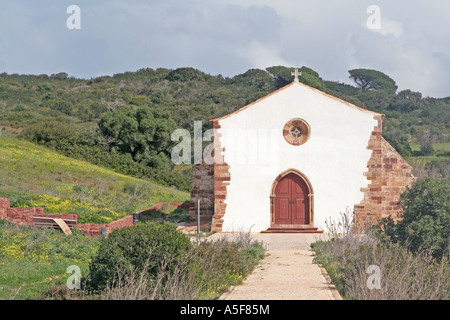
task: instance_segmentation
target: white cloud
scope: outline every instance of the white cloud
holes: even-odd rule
[[[289,66],[293,64],[283,59],[277,49],[276,45],[266,45],[256,41],[252,41],[246,45],[238,50],[238,55],[243,59],[247,61],[252,68],[264,69],[270,66],[280,66],[278,65]]]
[[[363,27],[373,32],[380,34],[384,36],[388,35],[392,35],[397,38],[401,37],[403,34],[403,24],[401,23],[381,16],[379,26],[375,27],[369,27],[367,21],[362,24]]]
[[[426,95],[432,93],[438,95],[444,79],[446,71],[443,70],[441,64],[429,54],[424,53],[417,49],[407,46],[397,49],[394,53],[392,58],[396,60],[395,68],[392,75],[396,80],[399,85],[399,90],[409,89],[422,92]]]

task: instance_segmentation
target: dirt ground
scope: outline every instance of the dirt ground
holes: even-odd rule
[[[341,300],[340,295],[334,287],[324,269],[313,263],[313,253],[310,249],[310,243],[327,238],[325,234],[271,234],[251,233],[252,238],[262,242],[266,250],[266,256],[241,285],[233,287],[221,296],[220,300]],[[219,233],[211,236],[211,240],[222,237],[233,237],[233,233]]]

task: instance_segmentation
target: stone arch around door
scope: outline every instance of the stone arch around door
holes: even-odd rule
[[[268,230],[285,230],[287,231],[295,229],[310,229],[314,228],[314,194],[312,186],[308,178],[303,173],[296,169],[288,169],[276,177],[272,185],[270,199],[271,226]]]

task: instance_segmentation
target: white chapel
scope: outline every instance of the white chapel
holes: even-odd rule
[[[211,222],[211,229],[220,232],[320,232],[325,230],[327,220],[339,220],[342,212],[353,211],[356,223],[373,222],[387,215],[397,219],[400,208],[397,203],[400,195],[414,180],[410,165],[381,137],[384,115],[361,108],[301,83],[298,79],[299,73],[295,69],[293,82],[266,96],[228,115],[212,120],[214,131],[214,164],[197,164],[194,170],[190,215],[196,218],[199,199],[202,220]]]

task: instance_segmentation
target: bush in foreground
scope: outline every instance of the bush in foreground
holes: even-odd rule
[[[264,249],[260,243],[251,240],[248,234],[239,234],[235,239],[206,240],[198,246],[193,246],[177,259],[171,259],[163,258],[159,264],[158,272],[151,277],[148,277],[145,268],[141,271],[134,270],[121,277],[117,277],[115,283],[110,283],[97,297],[101,299],[116,300],[200,300],[218,299],[230,286],[241,284],[246,277],[264,255]],[[119,269],[116,274],[124,274]]]
[[[131,274],[143,272],[147,277],[156,277],[160,270],[165,268],[162,264],[165,261],[176,261],[182,257],[192,245],[189,238],[178,230],[176,225],[168,223],[161,224],[149,222],[147,223],[140,223],[133,226],[115,230],[101,243],[97,255],[94,257],[90,266],[90,285],[96,290],[102,290],[115,282],[119,282]]]
[[[413,254],[406,249],[396,245],[383,245],[368,235],[364,240],[346,237],[326,242],[315,243],[313,248],[316,253],[315,262],[324,266],[341,295],[347,299],[374,300],[449,300],[449,285],[450,267],[443,262],[437,264],[429,253]],[[379,288],[376,284],[379,279]]]
[[[336,287],[344,299],[381,300],[449,300],[450,268],[446,259],[436,260],[432,255],[431,249],[413,252],[397,243],[393,243],[382,238],[370,230],[363,234],[356,234],[349,224],[343,232],[331,233],[330,240],[316,242],[311,245],[316,255],[314,262],[322,265],[327,271]]]

